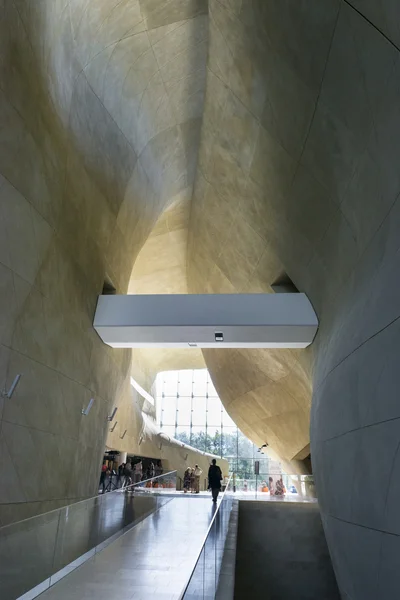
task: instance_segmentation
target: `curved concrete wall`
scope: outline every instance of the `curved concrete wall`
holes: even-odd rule
[[[308,264],[333,215],[333,205],[324,189],[304,168],[297,168],[318,96],[338,8],[336,2],[328,2],[323,9],[313,1],[307,9],[288,3],[279,8],[272,2],[233,3],[210,1],[210,42],[205,105],[197,176],[192,205],[189,241],[189,283],[191,292],[272,292],[271,285],[287,273],[300,286],[304,286],[299,270]],[[309,431],[311,396],[311,355],[302,351],[248,350],[223,351],[211,350],[204,353],[207,365],[226,408],[243,432],[260,445],[266,442],[286,462],[304,458],[310,442]],[[288,471],[307,470],[307,465],[295,462],[286,467]],[[311,225],[307,216],[301,217],[302,210],[314,213]],[[323,210],[317,208],[326,196],[327,201]],[[303,10],[309,13],[303,21]],[[292,105],[295,96],[298,105]]]
[[[142,409],[149,414],[149,406],[143,407],[143,399],[127,380],[125,389],[118,402],[118,411],[113,422],[110,426],[110,430],[107,437],[107,448],[135,455],[161,459],[164,470],[176,470],[179,477],[183,480],[184,472],[188,465],[192,467],[197,463],[203,471],[202,482],[207,475],[209,466],[213,455],[198,451],[166,435],[162,434],[152,418],[143,416]],[[217,457],[218,463],[226,477],[229,473],[229,465],[228,461]]]
[[[189,239],[189,280],[192,291],[269,291],[273,280],[285,272],[300,290],[307,293],[319,314],[321,327],[312,351],[283,357],[268,353],[205,353],[205,360],[227,409],[246,433],[256,432],[288,458],[308,437],[309,390],[312,380],[311,447],[322,515],[342,597],[357,600],[396,595],[398,587],[399,521],[397,514],[400,426],[397,359],[399,342],[398,257],[400,234],[399,173],[398,169],[400,121],[398,25],[400,10],[394,2],[290,1],[257,0],[250,2],[210,0],[210,48],[204,117]],[[306,417],[299,418],[300,406]]]
[[[194,179],[202,110],[207,43],[207,4],[198,0],[170,3],[168,12],[145,0],[64,0],[56,1],[7,0],[0,2],[0,311],[0,381],[9,385],[16,373],[24,374],[12,399],[0,400],[1,507],[1,523],[25,517],[95,493],[108,424],[106,418],[115,403],[128,406],[132,402],[129,383],[132,356],[129,351],[114,352],[101,343],[91,327],[96,300],[106,278],[122,293],[127,291],[134,261],[162,211],[189,193]],[[131,452],[136,452],[142,423],[140,413],[130,414]],[[81,410],[93,396],[96,400],[88,417],[82,417]]]
[[[326,533],[343,598],[366,599],[396,595],[399,584],[398,559],[400,548],[400,531],[397,507],[399,471],[400,414],[398,400],[399,313],[398,254],[400,235],[399,173],[398,169],[400,121],[400,70],[399,29],[400,9],[396,3],[384,1],[379,4],[351,1],[352,5],[367,17],[373,24],[365,20],[348,5],[341,8],[321,96],[332,123],[329,142],[338,149],[329,163],[344,218],[353,238],[346,251],[343,225],[337,234],[342,246],[335,253],[335,272],[345,280],[337,288],[333,303],[328,303],[329,285],[324,301],[326,315],[317,345],[312,420],[311,424],[312,448],[321,506]],[[314,141],[314,157],[320,151]]]
[[[156,291],[157,282],[171,293],[185,289],[197,292],[271,292],[271,284],[286,275],[311,298],[322,324],[313,349],[304,352],[246,351],[203,353],[224,405],[244,432],[257,443],[268,442],[290,469],[307,470],[310,412],[312,457],[325,529],[343,597],[354,600],[383,597],[398,587],[397,562],[399,528],[396,508],[400,427],[396,392],[398,332],[399,171],[399,8],[390,0],[375,3],[358,0],[284,0],[209,0],[209,17],[204,0],[42,0],[3,0],[0,4],[0,286],[0,378],[9,383],[19,371],[24,375],[12,400],[1,400],[0,478],[8,483],[1,497],[3,523],[94,493],[107,429],[106,416],[117,402],[130,430],[126,449],[136,453],[143,424],[138,402],[132,403],[129,382],[130,370],[148,390],[158,369],[165,368],[163,357],[136,353],[132,366],[131,353],[112,351],[100,343],[91,326],[96,299],[107,276],[120,291]],[[96,401],[89,417],[81,417],[81,409],[93,395]],[[167,239],[170,253],[167,266],[159,252]],[[192,199],[189,225],[183,215]],[[152,432],[145,443],[153,453]],[[182,358],[168,355],[171,366]],[[187,282],[184,274],[187,236]]]

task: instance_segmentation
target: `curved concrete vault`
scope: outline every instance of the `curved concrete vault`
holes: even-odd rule
[[[323,520],[342,595],[353,600],[383,597],[399,584],[393,557],[398,553],[400,533],[397,514],[400,427],[397,394],[398,315],[399,180],[399,8],[390,0],[375,5],[359,0],[168,0],[0,0],[0,283],[1,287],[0,372],[4,382],[20,372],[24,373],[13,401],[0,399],[2,476],[10,482],[1,499],[4,522],[93,494],[107,431],[106,416],[117,401],[122,428],[130,428],[122,443],[119,428],[107,438],[108,445],[137,452],[140,432],[151,453],[157,444],[143,421],[138,397],[132,404],[129,372],[149,391],[159,370],[207,365],[224,405],[245,434],[259,444],[267,442],[289,469],[307,471],[311,424],[311,451]],[[247,350],[168,353],[113,351],[102,344],[91,328],[95,304],[106,278],[122,293],[271,292],[271,284],[286,275],[312,300],[322,326],[310,351]],[[93,395],[96,399],[90,419],[82,419],[80,410]],[[359,547],[369,548],[360,560]]]
[[[10,481],[1,499],[1,522],[22,518],[95,493],[108,426],[106,418],[115,404],[119,405],[118,427],[107,437],[108,446],[140,453],[140,439],[144,438],[151,456],[159,456],[159,444],[150,427],[146,429],[140,410],[143,402],[137,394],[133,403],[130,382],[131,352],[113,352],[101,343],[91,326],[97,297],[106,281],[111,282],[121,294],[127,291],[134,261],[163,211],[189,200],[194,180],[198,150],[204,92],[208,26],[206,2],[179,2],[164,10],[150,2],[135,0],[67,0],[55,1],[7,0],[0,2],[0,136],[1,236],[1,380],[6,383],[17,373],[24,373],[13,400],[1,400],[1,445],[3,460],[1,475]],[[137,355],[132,363],[135,376],[149,391],[159,364]],[[82,419],[81,410],[93,396],[96,400],[89,416]]]
[[[400,416],[397,400],[398,306],[399,191],[400,187],[397,165],[399,153],[399,30],[400,9],[388,0],[375,7],[362,1],[291,2],[210,0],[210,45],[203,126],[189,233],[189,279],[191,291],[270,291],[269,285],[284,272],[310,298],[319,315],[321,327],[312,351],[282,354],[266,352],[205,352],[205,359],[216,386],[231,415],[248,435],[264,436],[283,458],[290,459],[307,438],[311,382],[313,389],[311,420],[311,454],[323,520],[342,597],[356,599],[384,597],[398,588],[398,574],[395,565],[400,540],[396,507],[399,464]]]

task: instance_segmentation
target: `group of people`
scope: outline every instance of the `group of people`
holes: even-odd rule
[[[196,464],[194,468],[190,467],[187,468],[184,474],[183,487],[184,493],[196,493],[196,494],[200,493],[200,478],[203,471],[200,467]]]
[[[281,475],[274,483],[274,479],[270,476],[268,480],[268,484],[264,481],[261,486],[261,492],[269,492],[273,496],[284,496],[286,493],[286,489]],[[243,491],[246,492],[248,491],[248,482],[244,479],[243,486]]]
[[[160,460],[156,461],[155,465],[153,461],[149,462],[145,470],[141,459],[137,462],[129,461],[121,464],[118,468],[116,488],[120,487],[125,488],[139,482],[149,480],[163,474],[163,469]],[[200,494],[200,479],[203,472],[197,463],[194,468],[188,467],[184,474],[183,488],[185,493],[189,493]],[[221,489],[221,483],[223,478],[221,469],[216,463],[216,459],[213,459],[208,471],[208,489],[211,490],[213,502],[217,502],[218,495]],[[105,460],[101,470],[100,483],[103,493],[106,491],[106,478],[111,474],[115,474],[115,471],[111,471]],[[275,488],[278,489],[278,481]]]
[[[187,468],[184,475],[184,479],[183,483],[184,493],[193,493],[197,494],[200,493],[200,478],[203,471],[196,463],[195,468],[189,467]],[[221,483],[223,478],[221,469],[216,463],[216,459],[213,459],[208,471],[208,488],[212,493],[212,499],[214,503],[216,503],[221,487]]]
[[[102,492],[121,487],[124,488],[133,484],[159,476],[163,474],[163,469],[161,463],[158,459],[155,463],[151,460],[148,464],[147,468],[144,468],[141,458],[138,462],[134,463],[133,460],[121,464],[118,468],[117,472],[111,469],[106,461],[104,461],[101,469],[100,482],[99,486],[102,488]],[[112,478],[115,474],[117,476],[116,485]],[[112,482],[112,487],[110,484],[106,486],[107,482]]]
[[[122,480],[122,488],[132,485],[133,483],[137,483],[141,481],[143,476],[143,465],[142,460],[134,464],[129,461],[127,463],[123,463],[119,466],[118,471],[118,487]]]
[[[162,475],[163,471],[160,460],[154,464],[151,460],[146,469],[144,469],[142,460],[137,461],[139,462],[133,463],[129,461],[120,465],[118,469],[118,483],[122,480],[122,487],[126,487],[139,482],[148,480]]]
[[[276,482],[274,484],[273,478],[269,476],[268,485],[270,495],[278,496],[282,496],[286,494],[286,489],[284,485],[282,477],[278,478]]]

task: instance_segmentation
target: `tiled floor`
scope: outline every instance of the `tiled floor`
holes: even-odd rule
[[[196,499],[184,496],[173,500],[135,527],[93,558],[40,596],[42,600],[177,600],[191,574],[213,513],[212,503],[210,497]]]

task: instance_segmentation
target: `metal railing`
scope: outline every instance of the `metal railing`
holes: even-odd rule
[[[179,600],[194,598],[214,598],[217,590],[219,577],[222,561],[233,501],[233,492],[232,477],[231,475],[219,503],[215,505],[215,511],[208,529],[193,570]]]
[[[132,527],[170,501],[171,497],[164,493],[176,488],[176,470],[145,481],[139,482],[117,490],[78,502],[50,512],[15,523],[0,528],[0,576],[2,600],[13,600],[30,591],[30,597],[35,597],[90,558]]]

